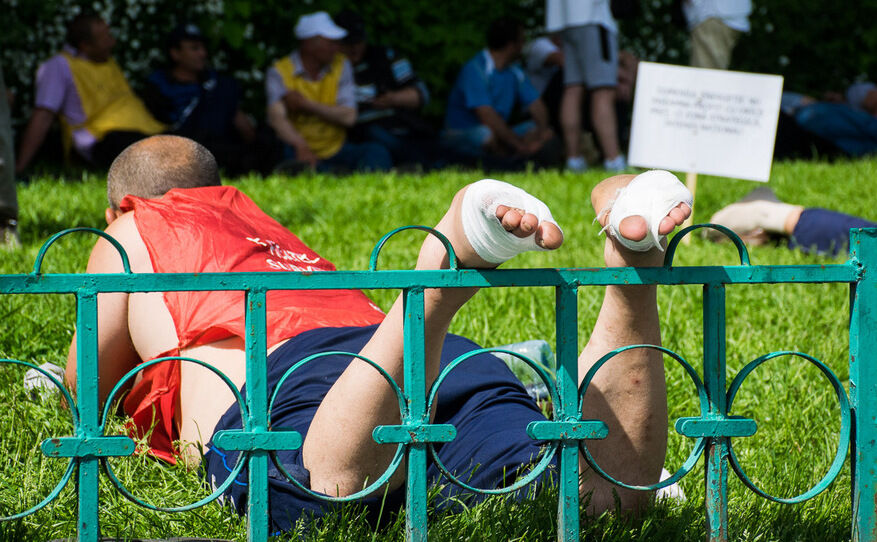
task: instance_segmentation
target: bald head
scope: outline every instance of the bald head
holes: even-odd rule
[[[128,194],[144,198],[159,198],[173,188],[189,188],[221,185],[215,157],[203,146],[189,139],[177,136],[160,135],[147,138],[129,146],[113,161],[108,174],[107,183],[107,194],[111,209],[118,210],[122,199]]]

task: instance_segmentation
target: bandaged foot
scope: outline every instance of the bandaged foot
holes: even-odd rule
[[[615,196],[598,214],[597,219],[608,213],[608,219],[600,233],[605,231],[630,251],[644,252],[656,248],[663,251],[662,242],[665,236],[662,232],[662,224],[671,212],[682,204],[687,205],[689,214],[693,203],[692,195],[686,187],[670,172],[662,170],[651,170],[636,176],[629,184],[617,190]],[[633,216],[641,217],[645,222],[645,236],[639,239],[631,239],[622,235],[622,221]],[[669,228],[672,231],[676,224]]]
[[[562,232],[545,204],[523,190],[507,183],[491,179],[484,179],[468,186],[463,197],[460,216],[466,239],[480,258],[492,264],[500,264],[525,251],[556,249],[562,240]]]
[[[730,229],[742,237],[746,237],[759,230],[774,234],[789,234],[787,226],[789,215],[795,213],[799,214],[804,209],[800,206],[788,204],[780,201],[773,192],[765,186],[752,192],[739,201],[724,207],[711,217],[710,223],[722,225]]]

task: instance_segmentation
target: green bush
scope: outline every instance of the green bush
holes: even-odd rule
[[[426,113],[438,119],[459,67],[482,46],[488,21],[504,13],[519,16],[534,36],[544,27],[544,2],[540,0],[476,0],[426,3],[401,0],[362,2],[351,0],[300,1],[194,0],[183,2],[168,0],[0,0],[4,31],[0,36],[0,60],[8,86],[17,94],[14,116],[18,124],[27,116],[33,99],[32,84],[37,65],[61,48],[66,21],[82,9],[95,9],[110,22],[119,40],[115,54],[135,87],[164,59],[163,44],[165,34],[182,19],[197,22],[208,35],[215,65],[232,73],[244,86],[247,109],[260,119],[264,109],[262,83],[266,66],[295,47],[292,29],[300,14],[320,9],[335,13],[348,6],[359,11],[365,18],[372,41],[395,47],[410,56],[413,64],[430,89],[434,98]],[[787,89],[814,92],[837,88],[873,72],[877,66],[877,33],[870,32],[869,24],[877,14],[877,0],[861,0],[851,3],[816,0],[755,0],[751,33],[741,38],[732,65],[736,69],[785,75]],[[672,21],[672,0],[641,0],[642,12],[638,18],[621,22],[622,45],[636,52],[641,58],[672,63],[686,63],[688,56],[687,31]]]

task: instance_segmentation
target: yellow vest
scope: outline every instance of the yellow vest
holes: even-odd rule
[[[140,99],[134,94],[117,63],[112,59],[102,63],[98,63],[62,52],[68,62],[86,120],[81,125],[71,126],[64,122],[65,136],[69,138],[73,130],[83,128],[100,140],[110,131],[135,131],[150,135],[162,132],[168,127],[155,119],[148,111]]]
[[[285,86],[289,90],[296,90],[308,99],[328,105],[335,105],[339,81],[346,57],[337,53],[331,64],[328,73],[321,79],[317,81],[312,81],[296,74],[296,68],[289,56],[279,59],[273,66],[281,76]],[[302,136],[316,156],[322,159],[330,157],[337,153],[345,141],[346,133],[346,128],[328,122],[312,114],[296,112],[289,114],[289,119],[295,128]]]

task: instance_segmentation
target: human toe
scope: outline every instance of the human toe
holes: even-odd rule
[[[535,238],[537,245],[545,249],[552,250],[559,248],[563,242],[563,234],[559,227],[555,224],[550,222],[544,222],[537,227]]]
[[[618,231],[623,238],[633,241],[639,241],[645,238],[648,232],[648,225],[644,217],[637,215],[631,215],[621,220]]]

